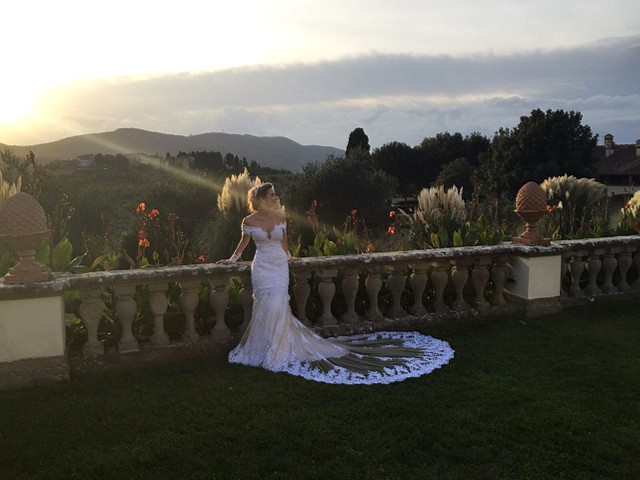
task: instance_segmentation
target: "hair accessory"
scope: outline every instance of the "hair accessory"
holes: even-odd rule
[[[253,191],[255,197],[256,196],[258,192],[259,186],[260,185],[257,185],[253,187]]]

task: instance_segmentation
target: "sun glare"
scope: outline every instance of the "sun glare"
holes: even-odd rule
[[[41,89],[31,83],[21,82],[19,78],[14,80],[2,79],[2,88],[0,88],[0,124],[8,124],[17,123],[31,113],[35,104],[41,93]]]

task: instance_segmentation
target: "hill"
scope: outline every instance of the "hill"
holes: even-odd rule
[[[115,131],[74,136],[48,143],[26,146],[3,146],[12,150],[17,156],[24,156],[32,149],[38,161],[45,162],[60,160],[71,160],[83,154],[101,153],[106,154],[142,154],[164,156],[167,152],[175,156],[180,151],[186,152],[197,151],[220,151],[224,156],[228,153],[247,159],[248,162],[255,161],[263,166],[289,170],[295,172],[300,171],[304,164],[315,162],[324,161],[329,154],[342,155],[344,150],[328,146],[309,145],[305,146],[285,137],[262,137],[245,134],[232,134],[216,132],[185,136],[153,132],[135,128],[122,128]]]

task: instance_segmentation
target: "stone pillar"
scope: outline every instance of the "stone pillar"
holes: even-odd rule
[[[64,301],[62,295],[57,296],[35,297],[0,300],[0,332],[2,332],[0,340],[0,390],[6,390],[56,382],[70,379],[70,369],[65,346],[65,330]]]
[[[115,307],[118,320],[122,330],[122,334],[118,344],[118,351],[121,353],[139,350],[138,342],[133,333],[132,328],[137,308],[137,305],[134,296],[136,292],[136,286],[122,284],[114,287],[114,291],[116,298],[116,303]]]
[[[443,298],[445,289],[448,282],[450,262],[449,260],[439,260],[432,263],[433,268],[431,275],[431,279],[434,289],[435,296],[433,306],[434,311],[437,313],[445,313],[449,311],[449,307],[445,303]]]
[[[584,290],[588,296],[594,296],[602,292],[597,285],[597,276],[600,271],[602,267],[602,262],[600,257],[604,252],[601,250],[595,250],[589,254],[588,258],[586,262],[586,267],[588,275],[589,280],[587,285]]]
[[[402,294],[406,284],[406,265],[395,263],[388,279],[388,284],[392,297],[392,303],[388,315],[391,318],[400,318],[405,317],[407,313],[401,304]]]
[[[198,289],[201,284],[200,280],[186,280],[179,283],[181,290],[179,297],[180,304],[185,317],[185,330],[182,337],[182,341],[188,343],[197,343],[199,340],[199,335],[196,330],[195,325],[195,312],[199,303]]]
[[[454,265],[451,274],[452,282],[456,291],[456,297],[451,306],[456,310],[462,311],[469,310],[470,306],[464,299],[464,289],[469,276],[469,264],[464,258],[459,258],[454,261]]]
[[[560,301],[561,279],[561,270],[562,254],[546,256],[531,257],[521,256],[512,256],[511,261],[511,277],[514,281],[508,290],[508,294],[524,302],[526,315],[529,317],[562,311],[562,305]]]
[[[365,283],[370,302],[370,306],[366,313],[366,319],[373,322],[383,320],[383,315],[379,308],[379,300],[378,296],[382,286],[381,272],[377,267],[369,269]]]
[[[295,282],[293,288],[297,312],[297,318],[307,326],[311,326],[311,322],[306,315],[306,307],[311,291],[311,287],[309,284],[309,280],[311,277],[311,272],[301,271],[294,273]]]
[[[322,312],[318,320],[321,326],[333,326],[337,325],[337,320],[332,313],[331,306],[336,290],[334,279],[337,275],[337,270],[333,269],[323,270],[319,272],[321,280],[318,286],[318,291],[322,304]]]
[[[342,318],[342,321],[348,323],[356,323],[360,321],[359,316],[355,310],[355,306],[359,284],[358,271],[354,269],[346,269],[344,272],[344,278],[342,282],[342,291],[345,298],[346,306],[346,311]]]
[[[491,257],[482,257],[475,259],[472,273],[472,277],[475,293],[475,297],[473,303],[474,307],[478,310],[486,309],[489,305],[489,303],[485,298],[484,294],[488,281],[490,277],[489,268],[488,268],[491,262]]]
[[[223,339],[231,337],[231,332],[225,321],[225,311],[229,301],[229,294],[227,290],[228,277],[224,276],[216,276],[211,281],[212,289],[210,295],[210,301],[215,313],[216,322],[214,327],[211,332],[214,339]]]
[[[584,258],[587,253],[583,251],[573,252],[569,265],[569,271],[571,274],[572,280],[569,292],[570,296],[577,298],[585,297],[585,292],[581,289],[580,282],[582,275],[585,270],[585,265]]]
[[[101,297],[101,289],[89,289],[80,292],[80,297],[82,302],[79,308],[80,315],[87,329],[88,335],[88,339],[83,348],[83,355],[86,357],[98,356],[104,354],[104,345],[97,337],[97,333],[104,309],[104,303]]]
[[[168,305],[167,293],[168,289],[168,284],[165,283],[149,284],[149,304],[154,317],[154,332],[150,339],[150,342],[155,345],[166,345],[170,343],[169,337],[164,328],[164,318]]]
[[[627,293],[631,291],[631,288],[628,282],[627,276],[633,262],[631,252],[629,247],[624,247],[618,256],[618,267],[620,275],[620,280],[618,284],[618,290],[623,293]]]
[[[504,288],[508,275],[508,258],[503,256],[497,258],[491,268],[491,277],[493,281],[495,290],[494,293],[490,299],[491,304],[495,306],[503,306],[508,304],[504,296]]]
[[[421,316],[426,315],[427,311],[425,307],[422,299],[428,280],[427,271],[429,266],[425,264],[414,264],[412,273],[410,276],[410,281],[414,296],[414,302],[411,313],[415,316]]]

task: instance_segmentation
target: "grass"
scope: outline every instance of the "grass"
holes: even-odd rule
[[[385,386],[332,386],[247,367],[200,360],[124,372],[112,372],[80,377],[69,383],[0,394],[0,477],[7,479],[387,479],[640,479],[640,323],[637,317],[640,299],[572,309],[560,314],[530,319],[507,317],[462,324],[434,325],[426,333],[448,340],[457,352],[453,362],[425,377]]]

